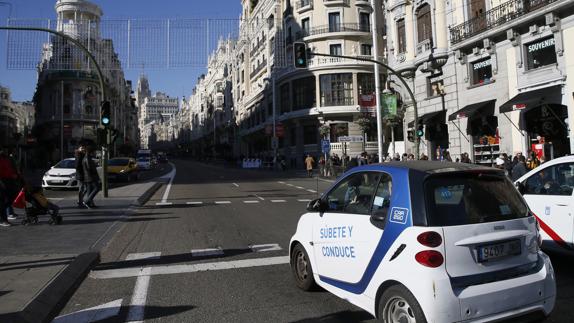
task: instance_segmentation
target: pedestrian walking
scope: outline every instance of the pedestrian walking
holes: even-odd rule
[[[517,180],[525,174],[527,173],[526,160],[526,159],[523,155],[519,155],[521,156],[517,157],[518,160],[516,164],[513,168],[512,170],[511,177],[513,182]]]
[[[313,165],[315,161],[314,160],[312,156],[308,154],[305,160],[306,169],[307,171],[308,177],[312,177],[313,175]]]
[[[84,181],[84,177],[83,160],[85,156],[85,149],[83,146],[79,146],[75,153],[76,180],[78,181],[79,190],[78,191],[78,201],[77,203],[78,207],[84,207],[83,202],[84,197],[87,188]]]
[[[3,204],[0,210],[2,216],[0,219],[0,226],[10,226],[8,220],[12,220],[16,218],[15,214],[13,212],[12,203],[20,191],[21,185],[20,175],[14,162],[10,157],[8,153],[5,149],[0,149],[0,181],[2,186]]]
[[[84,207],[89,208],[94,208],[96,207],[93,200],[99,190],[99,177],[97,171],[96,165],[92,158],[93,152],[93,147],[87,147],[85,155],[82,161],[82,167],[83,171],[84,183],[86,187],[86,191],[83,197],[83,203]]]

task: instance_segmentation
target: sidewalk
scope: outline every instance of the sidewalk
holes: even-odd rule
[[[99,208],[90,210],[77,208],[75,199],[67,199],[54,202],[59,205],[63,221],[62,225],[56,226],[48,225],[49,216],[41,216],[39,225],[25,226],[19,224],[23,216],[13,222],[13,227],[0,228],[0,322],[5,323],[34,322],[49,322],[65,303],[89,271],[91,267],[99,261],[99,251],[113,234],[113,228],[119,225],[131,212],[130,208],[145,203],[162,184],[151,180],[145,183],[139,183],[111,189],[107,199],[102,198],[101,192],[95,201]]]

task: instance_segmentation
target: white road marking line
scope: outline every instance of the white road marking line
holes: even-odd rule
[[[274,257],[250,259],[230,261],[181,265],[173,265],[149,267],[146,273],[148,276],[176,274],[209,271],[232,269],[255,267],[275,265],[288,264],[290,260],[290,256],[280,256],[278,257]],[[90,277],[96,279],[127,278],[130,277],[138,277],[141,271],[140,268],[125,268],[121,269],[114,269],[98,271],[93,271],[90,273]]]
[[[282,248],[277,244],[263,244],[261,245],[252,245],[248,247],[253,251],[251,252],[262,252],[273,251],[282,250]]]
[[[254,204],[259,203],[259,201],[253,200],[245,200],[247,201],[243,201],[243,203],[248,204]]]
[[[269,200],[273,203],[282,203],[286,202],[286,200]]]
[[[312,193],[317,193],[317,191],[309,189],[305,190]]]
[[[94,322],[117,316],[120,312],[123,299],[119,299],[114,301],[93,307],[85,309],[72,313],[57,317],[51,323],[83,323]]]
[[[158,202],[154,204],[157,206],[166,206],[173,205],[173,203],[171,202]]]
[[[215,204],[231,204],[231,201],[215,201]]]
[[[286,183],[282,181],[278,181],[279,184],[284,184]]]
[[[285,185],[293,187],[295,185],[288,183]]]
[[[191,253],[193,257],[209,256],[216,255],[223,255],[224,253],[224,251],[220,247],[216,248],[200,249],[191,250]]]
[[[254,196],[261,200],[266,200],[264,198],[257,195],[258,194],[253,194],[256,195]]]
[[[137,278],[132,297],[126,322],[144,322],[144,311],[146,303],[150,280],[151,277],[150,272],[150,267],[142,268],[137,276]]]
[[[308,199],[299,199],[296,201],[301,202],[309,202],[312,200]]]
[[[172,184],[174,178],[176,174],[176,168],[174,164],[170,163],[170,164],[172,167],[173,168],[171,172],[165,176],[161,177],[164,178],[169,178],[169,181],[165,191],[162,198],[162,203],[166,203],[167,199],[168,199]],[[158,205],[157,202],[156,205]]]
[[[48,200],[55,201],[60,201],[64,199],[65,198],[48,198]]]
[[[238,187],[240,186],[236,183],[234,183],[232,184],[236,187]]]
[[[125,260],[128,261],[132,260],[151,259],[157,259],[161,256],[161,252],[150,252],[146,253],[131,253],[126,256]]]
[[[304,189],[304,188],[300,186],[296,186],[296,188],[300,189]]]
[[[333,183],[336,181],[334,180],[332,180],[319,178],[317,179],[324,182]]]
[[[204,203],[200,201],[192,201],[190,202],[186,202],[187,205],[200,205]]]

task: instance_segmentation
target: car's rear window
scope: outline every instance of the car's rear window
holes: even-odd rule
[[[500,221],[520,218],[528,216],[528,209],[518,192],[509,180],[504,175],[477,173],[468,173],[470,174],[440,175],[431,177],[425,183],[425,196],[429,226],[451,226]]]

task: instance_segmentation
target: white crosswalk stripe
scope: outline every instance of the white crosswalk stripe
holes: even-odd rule
[[[125,260],[129,261],[133,260],[150,259],[157,259],[161,256],[161,252],[149,252],[145,253],[131,253],[126,256]]]
[[[269,200],[273,203],[284,203],[287,201],[285,200]]]
[[[215,201],[215,204],[231,204],[231,201]]]
[[[255,204],[260,202],[261,201],[253,200],[245,200],[247,201],[243,201],[243,203],[248,204]]]
[[[224,253],[220,246],[219,248],[197,249],[191,250],[191,252],[192,256],[197,257],[206,256],[223,255]]]

